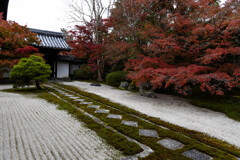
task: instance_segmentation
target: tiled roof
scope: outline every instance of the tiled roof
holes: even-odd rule
[[[37,37],[41,40],[41,44],[39,45],[37,45],[37,47],[48,48],[52,49],[56,49],[64,51],[70,51],[71,49],[67,43],[66,42],[64,38],[64,34],[60,32],[57,32],[47,31],[35,29],[30,28],[31,32],[36,33],[37,33]]]

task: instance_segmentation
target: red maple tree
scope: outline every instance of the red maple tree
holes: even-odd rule
[[[81,26],[76,25],[74,29],[70,31],[69,32],[72,37],[72,41],[69,41],[70,46],[74,49],[71,52],[75,57],[84,58],[88,60],[89,65],[92,69],[93,73],[98,72],[95,74],[99,74],[97,78],[101,81],[102,77],[104,73],[105,61],[105,48],[106,42],[108,38],[108,20],[106,19],[102,19],[100,25],[99,24],[94,22],[96,20],[93,20],[85,25]],[[98,38],[96,41],[96,34],[98,34]],[[95,25],[98,24],[98,26]]]
[[[239,12],[240,4],[238,0],[229,0],[223,5],[219,5],[219,0],[200,0],[202,1],[188,0],[184,1],[180,0],[118,0],[115,4],[115,8],[111,10],[111,15],[105,25],[100,25],[98,29],[90,23],[85,26],[78,27],[77,32],[72,32],[76,37],[71,47],[76,48],[75,53],[78,55],[83,55],[92,58],[92,62],[100,60],[104,55],[104,60],[108,60],[113,65],[125,63],[125,69],[129,72],[128,77],[138,85],[149,82],[156,88],[167,88],[171,87],[180,93],[186,95],[191,93],[191,87],[198,86],[203,92],[207,91],[216,95],[221,95],[235,87],[239,87],[240,57],[240,10]],[[102,34],[100,43],[95,43],[94,35],[96,35],[96,31]],[[99,71],[99,65],[97,67]]]
[[[239,65],[240,48],[239,42],[240,32],[240,21],[239,2],[236,0],[227,1],[225,5],[221,6],[214,0],[207,0],[199,1],[189,0],[185,1],[177,0],[172,1],[144,0],[120,0],[116,8],[112,13],[112,20],[114,29],[112,33],[115,38],[114,43],[126,43],[125,47],[135,51],[135,56],[129,55],[125,48],[121,54],[129,60],[126,64],[126,68],[129,72],[129,78],[139,85],[148,81],[152,83],[154,87],[172,87],[180,93],[186,95],[188,94],[189,87],[196,85],[200,87],[203,92],[208,91],[212,94],[221,95],[239,85]]]
[[[21,26],[15,22],[11,21],[6,21],[2,19],[2,14],[0,14],[0,49],[1,47],[0,54],[0,76],[1,78],[3,72],[2,69],[6,67],[11,68],[21,59],[19,58],[28,57],[31,53],[39,51],[37,49],[30,45],[35,43],[38,44],[39,42],[37,37],[36,34],[32,33],[26,26]]]

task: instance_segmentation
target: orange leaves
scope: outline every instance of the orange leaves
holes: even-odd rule
[[[29,56],[31,53],[39,51],[37,49],[29,45],[36,43],[37,45],[39,42],[37,37],[36,34],[30,32],[30,30],[25,26],[21,26],[16,23],[16,22],[2,20],[0,15],[0,48],[2,49],[0,52],[0,58],[1,56],[0,63],[0,69],[3,67],[13,67],[13,65],[17,63],[20,58]]]
[[[164,88],[172,87],[180,93],[185,95],[189,94],[192,86],[196,86],[200,87],[202,91],[207,91],[213,94],[222,95],[227,91],[239,85],[239,71],[234,68],[239,68],[240,54],[240,48],[239,43],[240,31],[240,12],[238,11],[239,5],[236,0],[231,0],[224,6],[217,5],[216,0],[198,0],[200,1],[188,0],[184,1],[180,0],[158,1],[160,0],[136,0],[130,8],[129,1],[124,1],[115,8],[111,19],[113,23],[112,41],[111,50],[120,53],[117,57],[115,53],[110,52],[109,57],[117,61],[129,59],[126,65],[126,70],[130,71],[129,78],[139,84],[149,81],[155,87]]]
[[[196,83],[200,84],[200,88],[203,92],[208,91],[212,94],[220,95],[224,95],[225,90],[226,91],[229,91],[234,87],[236,86],[236,83],[232,77],[225,73],[209,73],[211,74],[206,74],[195,76],[194,79],[196,82]]]
[[[240,54],[240,47],[232,47],[228,49],[224,48],[208,49],[206,50],[206,54],[202,57],[196,60],[196,61],[200,61],[203,64],[211,64],[215,63],[216,64],[220,62],[224,62],[226,59],[228,55],[229,58],[229,56],[233,58],[235,57],[233,56],[239,56]]]

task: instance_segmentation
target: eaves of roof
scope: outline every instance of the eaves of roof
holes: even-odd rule
[[[62,51],[69,51],[73,49],[67,44],[67,43],[64,38],[64,34],[60,32],[45,31],[43,30],[34,29],[30,28],[30,31],[34,33],[37,33],[37,37],[41,40],[41,43],[38,45],[32,44],[37,47],[42,48],[56,49]]]

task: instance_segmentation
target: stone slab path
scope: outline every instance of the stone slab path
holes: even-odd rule
[[[158,98],[154,99],[149,98],[140,96],[138,93],[133,93],[129,91],[125,91],[116,89],[110,86],[104,85],[100,87],[91,86],[90,83],[84,82],[74,81],[76,82],[62,82],[66,85],[71,85],[77,87],[82,90],[101,96],[110,100],[111,101],[116,102],[152,117],[156,117],[176,125],[184,127],[188,129],[199,131],[207,134],[211,136],[227,142],[236,146],[240,148],[240,122],[235,121],[229,118],[223,114],[194,106],[182,100],[176,98],[170,95],[158,94]]]
[[[185,145],[182,143],[176,140],[169,138],[165,138],[163,139],[158,141],[157,144],[159,144],[166,148],[170,149],[171,150],[175,150],[183,148]],[[208,155],[203,153],[195,149],[191,149],[184,152],[181,154],[191,159],[196,160],[206,160],[211,159],[213,158]],[[139,135],[151,138],[155,138],[159,139],[159,136],[157,131],[156,130],[148,129],[135,129],[139,130]],[[62,93],[65,95],[69,93],[63,93],[63,90],[69,92],[74,93],[72,94],[76,95],[76,93],[70,90],[62,88],[60,90],[57,85],[52,84],[52,86],[48,85],[45,85],[53,89],[57,91],[57,92]],[[121,123],[123,125],[127,125],[133,127],[138,127],[138,123],[134,121],[130,121],[122,120]],[[91,105],[85,104],[83,107],[95,109],[95,113],[101,109],[98,108],[101,108],[101,105]],[[120,119],[124,119],[122,115],[110,114],[109,115],[108,113],[107,118]],[[131,159],[136,156],[135,154],[135,156],[131,156],[126,158],[127,159]],[[81,97],[83,97],[78,94],[77,95]],[[92,114],[91,117],[94,117]],[[100,124],[104,124],[103,122]]]
[[[55,159],[59,160],[64,159],[77,159],[81,160],[100,159],[118,159],[122,156],[121,153],[110,146],[94,132],[84,126],[84,124],[76,120],[65,112],[56,109],[57,106],[49,103],[44,100],[35,98],[31,96],[25,96],[18,94],[0,92],[0,160],[21,159],[25,160],[26,159],[32,160],[33,159]]]
[[[180,142],[170,138],[165,138],[167,139],[163,139],[157,142],[158,143],[167,148],[172,150],[176,150],[181,148],[184,147],[184,144]]]
[[[189,158],[196,160],[209,160],[213,159],[213,158],[205,154],[194,149],[187,151],[182,154]]]

